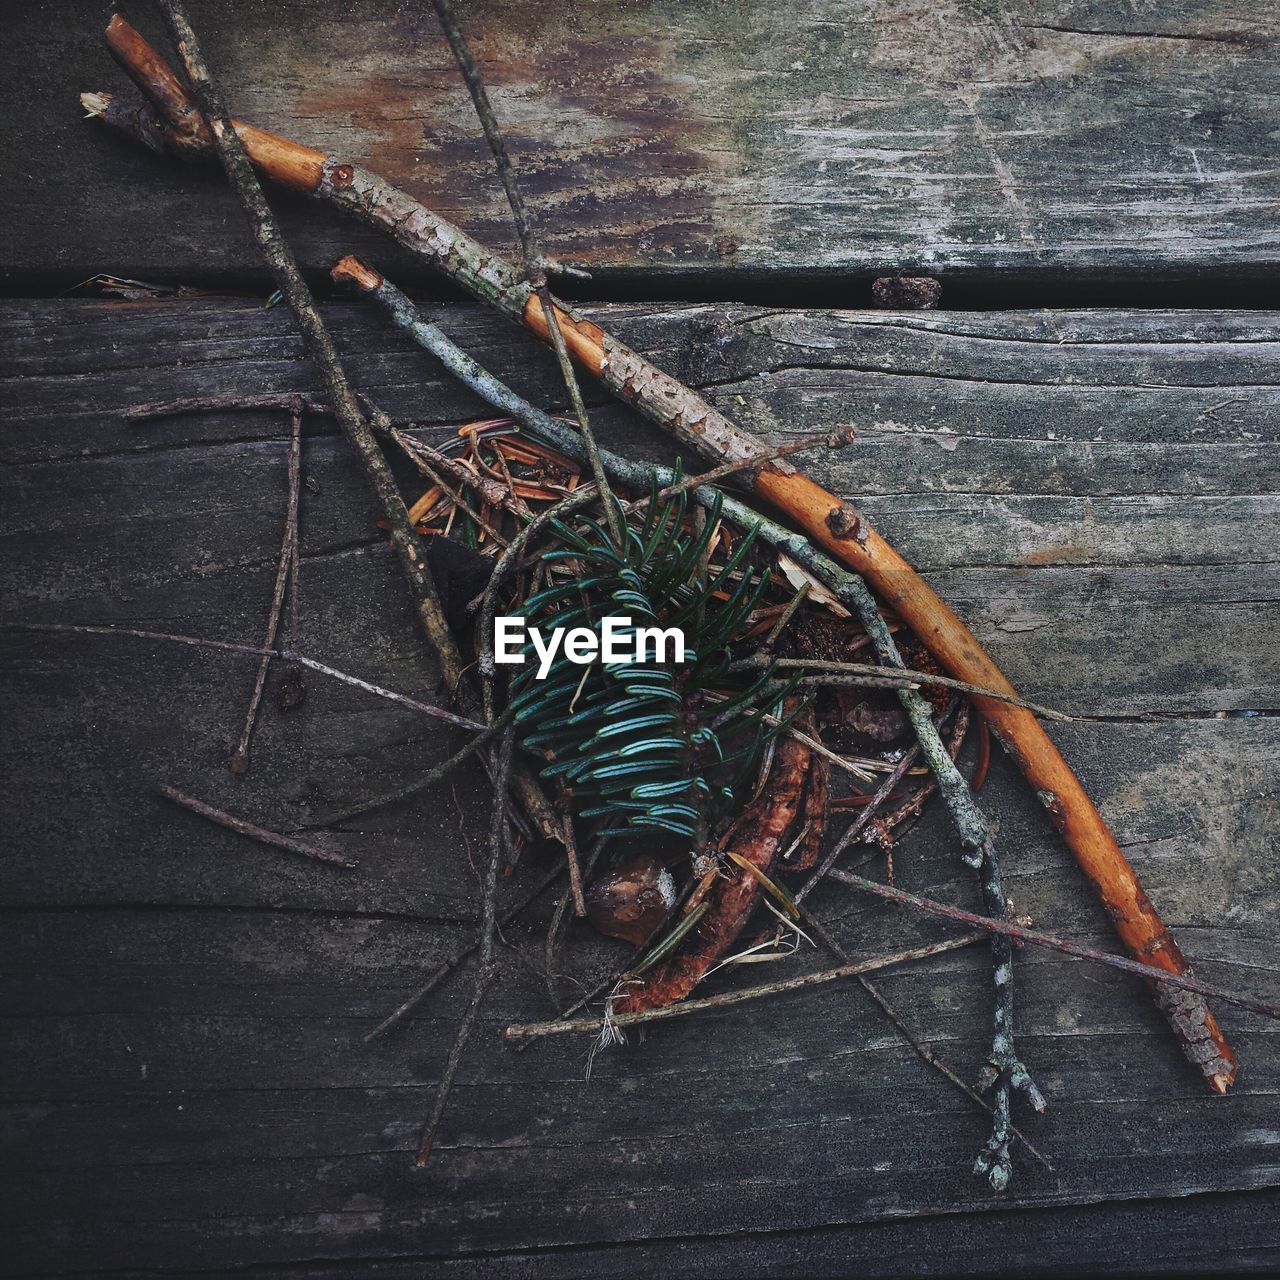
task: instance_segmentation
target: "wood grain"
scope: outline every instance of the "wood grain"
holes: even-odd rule
[[[1130,1263],[1149,1270],[1274,1262],[1275,1238],[1257,1216],[1272,1204],[1280,1116],[1275,1027],[1231,1011],[1227,1028],[1245,1063],[1238,1094],[1205,1098],[1138,984],[1052,956],[1021,957],[1018,1039],[1051,1107],[1029,1130],[1058,1172],[1020,1162],[1010,1216],[995,1209],[969,1171],[982,1119],[924,1069],[861,998],[843,989],[671,1025],[585,1069],[586,1044],[567,1041],[514,1056],[496,1040],[501,1025],[545,1012],[541,978],[512,961],[476,1036],[432,1169],[412,1171],[412,1150],[466,985],[446,988],[404,1032],[366,1049],[359,1039],[475,926],[476,882],[449,793],[349,824],[334,843],[362,863],[353,873],[296,864],[166,806],[150,789],[161,778],[282,830],[403,781],[451,749],[439,727],[315,677],[298,712],[263,717],[251,775],[238,782],[224,768],[253,663],[134,641],[5,634],[1,751],[9,805],[3,866],[4,1155],[14,1272],[274,1268],[301,1275],[470,1271],[627,1274],[637,1257],[657,1275],[918,1269],[944,1255],[962,1269]],[[871,509],[1031,696],[1096,718],[1053,729],[1203,976],[1277,998],[1278,689],[1275,315],[1082,313],[902,316],[638,304],[599,310],[620,335],[772,437],[855,420],[861,440],[811,464],[820,479]],[[0,311],[7,379],[0,506],[6,617],[107,621],[237,639],[260,631],[283,512],[287,415],[229,413],[125,426],[119,410],[139,400],[212,392],[311,389],[286,317],[245,298],[161,303],[20,303]],[[304,455],[302,649],[385,685],[421,695],[434,683],[359,476],[331,426],[310,421]],[[1033,798],[999,758],[983,800],[999,829],[1015,904],[1043,927],[1106,946],[1107,925]],[[394,413],[450,431],[479,408],[365,311],[347,305],[326,310],[358,385]],[[988,1018],[982,956],[962,954],[886,978],[885,991],[956,1066],[978,1061]],[[469,306],[432,309],[451,334],[543,406],[559,406],[555,366],[530,338]],[[963,902],[972,892],[936,808],[895,859],[901,884]],[[864,956],[936,928],[832,890],[817,905],[849,949]],[[669,456],[667,442],[613,405],[597,409],[603,438],[634,455]],[[568,958],[591,975],[610,963],[608,948],[578,939]],[[482,812],[483,774],[458,774],[460,806]],[[537,915],[507,935],[525,954],[541,954]],[[1038,1231],[1037,1257],[1017,1242]]]
[[[797,9],[754,0],[581,5],[491,0],[461,10],[549,252],[595,267],[605,281],[644,271],[650,288],[665,274],[681,279],[812,281],[906,268],[951,274],[1139,279],[1155,267],[1191,278],[1211,270],[1241,282],[1275,279],[1278,185],[1271,104],[1277,93],[1277,19],[1271,7],[1232,0],[1166,0],[1140,6],[1109,0],[908,5],[811,0]],[[187,282],[252,271],[253,254],[219,175],[178,171],[78,118],[77,94],[122,85],[101,43],[106,12],[65,0],[39,0],[15,12],[4,93],[10,212],[0,263],[12,285],[81,279],[99,271]],[[291,0],[288,12],[237,0],[193,13],[238,116],[377,170],[499,250],[511,244],[504,201],[445,44],[426,8],[358,9],[329,0]],[[285,197],[279,200],[286,233],[305,267],[325,271],[345,251],[371,253],[397,280],[417,273],[365,233]]]

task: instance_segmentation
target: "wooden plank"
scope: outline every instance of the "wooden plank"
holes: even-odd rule
[[[370,1257],[338,1262],[317,1260],[284,1267],[246,1268],[241,1274],[297,1276],[315,1280],[345,1280],[355,1266],[372,1280],[416,1280],[423,1276],[539,1277],[543,1280],[563,1280],[588,1274],[610,1280],[628,1280],[640,1271],[659,1280],[715,1280],[728,1274],[764,1279],[808,1275],[887,1277],[937,1275],[938,1260],[944,1258],[947,1274],[969,1276],[1004,1274],[1037,1277],[1096,1274],[1099,1258],[1110,1259],[1133,1275],[1221,1274],[1226,1267],[1265,1274],[1274,1270],[1276,1253],[1274,1222],[1280,1193],[1268,1191],[1077,1208],[1025,1209],[1015,1214],[948,1215],[804,1232],[757,1232],[702,1241],[660,1240],[529,1253],[484,1254],[449,1260],[421,1252],[392,1260]],[[142,1280],[151,1273],[132,1271],[115,1273],[122,1280]]]
[[[1277,178],[1271,105],[1278,92],[1275,9],[1220,0],[1165,0],[1136,7],[1121,0],[1014,0],[994,6],[809,3],[798,10],[769,3],[590,5],[492,0],[462,10],[549,249],[592,265],[605,283],[642,270],[651,289],[658,280],[813,281],[899,269],[1116,281],[1159,269],[1192,281],[1214,271],[1240,284],[1275,279]],[[100,43],[102,18],[70,0],[49,0],[14,13],[4,78],[9,220],[0,261],[12,288],[69,284],[100,271],[185,282],[256,273],[256,258],[222,181],[143,154],[77,118],[77,93],[123,85]],[[238,114],[377,169],[499,249],[511,243],[507,213],[484,145],[430,12],[413,6],[379,14],[325,0],[293,0],[287,12],[239,0],[194,15]],[[404,261],[360,231],[283,197],[284,230],[306,266],[320,270],[354,247],[405,273]]]
[[[563,1041],[515,1055],[496,1039],[499,1026],[546,1009],[538,962],[549,901],[507,934],[516,951],[469,1054],[433,1167],[417,1173],[409,1157],[466,988],[455,981],[399,1035],[366,1049],[359,1038],[475,926],[474,818],[462,825],[447,791],[325,836],[362,859],[350,874],[263,851],[154,797],[158,778],[285,828],[410,777],[449,748],[438,727],[317,677],[301,710],[265,716],[250,776],[233,780],[224,764],[252,674],[239,659],[135,642],[4,633],[0,706],[8,850],[0,870],[4,1159],[15,1271],[370,1270],[693,1274],[937,1270],[1103,1265],[1150,1271],[1274,1261],[1275,1235],[1253,1216],[1272,1203],[1279,1115],[1274,1025],[1223,1009],[1246,1072],[1228,1100],[1203,1097],[1138,983],[1046,954],[1020,957],[1018,1034],[1051,1109],[1027,1128],[1056,1163],[1053,1175],[1024,1157],[1003,1212],[970,1176],[982,1118],[916,1061],[864,1001],[838,989],[666,1026],[585,1071],[586,1043]],[[1278,998],[1277,695],[1274,435],[1276,317],[1264,314],[930,315],[778,312],[746,307],[601,308],[609,325],[762,431],[777,435],[855,419],[860,443],[812,463],[820,477],[863,502],[958,606],[1029,694],[1096,717],[1053,729],[1204,977]],[[278,414],[211,415],[127,428],[119,410],[140,398],[309,386],[286,316],[241,299],[156,304],[22,303],[0,311],[7,379],[1,507],[7,617],[118,622],[203,635],[257,637],[279,533],[286,425]],[[316,422],[305,445],[303,648],[391,687],[421,693],[434,684],[369,503],[332,429]],[[1034,800],[1000,759],[982,800],[998,828],[1015,903],[1041,925],[1107,946],[1107,925]],[[449,430],[479,410],[364,312],[346,305],[328,310],[359,385],[393,412]],[[885,977],[885,991],[947,1059],[967,1071],[980,1058],[988,992],[976,951]],[[522,335],[469,307],[435,310],[468,347],[550,408],[560,401],[549,359]],[[973,893],[935,808],[896,858],[900,883],[966,902]],[[937,930],[830,889],[818,907],[859,955]],[[669,457],[667,443],[618,409],[599,409],[604,436],[634,454]],[[602,973],[613,953],[585,936],[571,942],[565,967]],[[460,808],[483,809],[483,774],[457,775]]]
[[[853,421],[861,433],[856,446],[815,462],[829,485],[864,506],[894,542],[957,600],[1011,677],[1044,700],[1090,714],[1274,708],[1280,664],[1275,638],[1277,322],[1270,313],[1144,313],[894,316],[863,312],[797,313],[742,307],[610,307],[594,312],[747,425],[772,437]],[[239,597],[252,618],[276,551],[283,415],[215,414],[129,427],[119,411],[140,399],[308,386],[287,316],[239,301],[172,304],[39,304],[13,310],[0,329],[13,366],[11,423],[0,445],[13,470],[14,498],[0,518],[0,537],[23,549],[24,571],[12,590],[33,608],[80,597],[96,616],[117,616],[123,574],[136,601],[157,617],[174,593],[211,574],[240,575]],[[391,413],[449,429],[484,407],[446,382],[429,359],[354,307],[330,312],[358,383]],[[307,504],[306,552],[315,557],[344,556],[377,539],[371,505],[330,427],[315,424],[308,464],[324,500]],[[476,356],[543,405],[562,400],[551,362],[525,334],[470,307],[442,307],[433,312]],[[616,442],[666,457],[666,442],[613,405],[597,411],[602,430]],[[1051,658],[1060,630],[1081,660],[1064,664]],[[131,511],[120,509],[120,492],[141,495]]]

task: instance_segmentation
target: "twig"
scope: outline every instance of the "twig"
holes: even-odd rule
[[[798,905],[806,898],[829,871],[847,847],[855,841],[871,823],[879,810],[919,756],[919,744],[916,743],[904,753],[891,772],[872,795],[866,805],[828,852],[794,896]]]
[[[382,506],[389,536],[411,590],[420,623],[440,663],[446,688],[456,691],[464,669],[418,540],[388,465],[360,409],[336,349],[293,256],[285,242],[225,106],[220,89],[213,80],[181,0],[160,0],[180,57],[190,79],[193,96],[208,127],[229,182],[242,207],[271,276],[292,309],[310,356],[318,367],[339,422],[358,455],[366,475]]]
[[[853,427],[841,430],[813,434],[768,448],[763,452],[750,458],[726,462],[704,473],[687,477],[660,490],[657,496],[662,501],[705,485],[712,484],[767,463],[816,448],[835,450],[853,443],[857,436]],[[647,495],[628,503],[628,511],[643,510],[651,500]]]
[[[501,130],[487,94],[482,75],[456,19],[451,0],[432,0],[435,9],[471,98],[494,159],[519,237],[525,277],[539,297],[544,313],[549,319],[548,332],[587,453],[590,467],[598,489],[605,498],[603,505],[606,522],[615,544],[620,547],[625,543],[622,517],[609,497],[610,490],[598,448],[547,283],[547,269],[558,270],[560,265],[543,256],[522,198]]]
[[[514,513],[527,514],[527,508],[522,508],[520,501],[512,497],[512,491],[510,486],[470,469],[457,460],[398,428],[392,428],[391,437],[407,456],[428,475],[427,467],[451,479],[457,484],[474,489],[487,504],[504,507]],[[435,480],[439,483],[439,475],[434,475]]]
[[[620,1028],[722,1008],[760,998],[789,992],[879,970],[895,965],[925,958],[971,945],[983,937],[976,932],[962,937],[844,965],[834,968],[714,996],[690,999],[639,1012],[610,1014],[609,1022]],[[503,1032],[503,1039],[516,1041],[568,1033],[600,1032],[601,1020],[589,1019],[559,1019],[542,1023],[510,1025]]]
[[[781,670],[799,670],[805,672],[802,684],[839,686],[844,683],[854,686],[876,682],[872,687],[907,688],[925,685],[951,689],[978,697],[992,698],[1026,708],[1042,718],[1057,722],[1069,722],[1078,719],[1067,713],[1022,699],[1017,696],[979,687],[967,682],[902,666],[839,662],[802,658],[783,658],[771,659],[763,655],[749,655],[733,663],[728,670],[762,669],[773,666]]]
[[[1227,988],[1204,982],[1188,974],[1178,974],[1119,955],[1102,951],[1008,921],[980,915],[864,878],[854,873],[836,869],[830,873],[832,879],[871,894],[1021,942],[1028,943],[1139,975],[1160,985],[1227,1002],[1274,1020],[1280,1020],[1280,1007],[1242,995]]]
[[[575,900],[572,885],[573,877],[577,877],[580,895],[584,873],[577,865],[576,843],[572,841],[572,814],[566,804],[565,815],[566,828],[570,828],[565,843],[566,853],[571,859],[568,864],[571,878],[570,888],[564,893],[557,904],[548,928],[544,944],[544,974],[549,998],[553,1008],[560,1009],[556,978],[554,971],[554,958],[569,904]],[[602,838],[597,838],[588,854],[585,875],[591,875],[607,842]],[[585,900],[583,904],[585,915]]]
[[[898,1011],[865,975],[855,975],[855,980],[922,1060],[977,1105],[989,1113],[993,1112],[992,1106],[914,1033]],[[810,916],[806,918],[805,928],[813,933],[842,961],[848,962],[848,955],[824,926]],[[1017,1126],[1011,1125],[1011,1133],[1037,1161],[1052,1171],[1052,1163]]]
[[[433,971],[425,983],[381,1022],[363,1037],[363,1042],[368,1044],[399,1025],[461,964],[480,947],[479,936],[452,954]],[[501,929],[514,920],[563,874],[563,867],[556,866],[544,875],[525,895],[498,917],[496,928]]]
[[[1007,938],[993,933],[991,942],[993,987],[995,994],[991,1051],[980,1077],[981,1090],[992,1092],[993,1127],[991,1135],[977,1159],[974,1171],[987,1176],[995,1192],[1006,1190],[1013,1172],[1008,1150],[1012,1137],[1011,1097],[1021,1091],[1035,1111],[1044,1111],[1045,1101],[1016,1052],[1014,1040],[1013,965],[1012,947]],[[962,860],[977,873],[988,913],[1007,919],[1011,911],[1003,887],[1001,868],[987,822],[934,724],[931,706],[916,689],[900,688],[897,696],[914,730],[921,751],[936,779],[962,845]],[[855,572],[840,571],[836,596],[857,615],[882,663],[905,670],[905,662],[865,582]]]
[[[487,990],[497,974],[493,959],[498,875],[504,847],[506,797],[515,736],[510,725],[502,732],[494,772],[494,789],[489,832],[490,855],[483,888],[483,914],[478,943],[479,954],[475,982],[469,1003],[460,1022],[438,1086],[431,1115],[424,1129],[416,1161],[419,1168],[428,1162],[435,1139],[461,1059]]]
[[[474,521],[478,527],[491,537],[498,546],[504,547],[508,546],[508,541],[501,532],[488,522],[462,495],[459,489],[445,480],[432,464],[410,450],[406,450],[422,474],[432,481],[458,509],[462,511]],[[408,438],[397,432],[397,442]]]
[[[811,584],[806,578],[799,586],[774,624],[761,647],[763,653],[770,653],[775,646],[799,607],[807,597],[811,588]]]
[[[266,649],[274,649],[284,604],[287,584],[296,578],[301,445],[303,405],[299,397],[291,406],[291,434],[287,465],[288,491],[286,516],[264,644]],[[260,662],[241,734],[228,765],[232,772],[241,775],[247,771],[249,763],[249,750],[272,657],[266,653]],[[291,595],[291,641],[296,638],[296,589]]]
[[[42,633],[86,634],[135,638],[250,655],[281,658],[301,665],[336,680],[429,716],[475,732],[486,732],[487,726],[434,705],[422,702],[356,677],[289,649],[275,649],[238,642],[220,641],[169,633],[106,625],[0,622],[0,629]]]
[[[563,812],[564,830],[564,839],[569,877],[570,897],[573,903],[575,915],[579,918],[586,917],[586,907],[583,889],[583,875],[579,860],[577,845],[574,833],[571,805],[566,804]]]
[[[333,865],[349,868],[357,866],[356,862],[327,849],[300,841],[286,835],[270,831],[203,802],[166,784],[158,784],[157,789],[163,796],[211,821],[261,843]]]
[[[498,592],[501,583],[515,568],[526,550],[553,520],[562,519],[599,499],[600,495],[593,485],[587,485],[542,511],[512,538],[510,545],[497,560],[485,588],[478,626],[480,645],[479,663],[482,674],[492,676],[494,669],[493,634]]]
[[[369,813],[414,796],[441,780],[471,756],[476,750],[485,745],[508,723],[511,714],[504,712],[456,752],[418,777],[412,782],[395,790],[365,800],[311,822],[304,829],[329,827]]]

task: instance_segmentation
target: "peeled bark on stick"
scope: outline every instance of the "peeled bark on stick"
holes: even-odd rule
[[[723,874],[716,877],[707,898],[709,907],[693,931],[684,941],[678,953],[634,981],[626,982],[611,1007],[615,1013],[635,1013],[669,1005],[684,999],[736,941],[762,894],[762,881],[740,864],[727,863]],[[777,742],[767,781],[737,819],[720,846],[769,876],[801,817],[811,750],[801,741],[786,736]]]
[[[508,262],[372,172],[259,129],[234,122],[246,151],[265,177],[333,204],[385,233],[480,300],[494,306],[547,340],[548,322],[534,287]],[[854,509],[780,458],[741,476],[756,494],[795,521],[814,542],[860,573],[954,677],[1008,694],[1017,692],[976,639],[907,562]],[[1110,831],[1068,765],[1030,710],[1008,703],[975,696],[978,709],[1044,805],[1110,915],[1122,940],[1135,958],[1171,973],[1187,973],[1189,966]],[[557,320],[571,355],[603,384],[682,442],[715,462],[752,460],[768,452],[761,442],[732,423],[697,394],[570,309],[555,304]],[[117,16],[108,27],[108,47],[159,113],[166,138],[176,152],[190,158],[212,149],[191,122],[192,103],[163,60],[127,22]],[[1205,1010],[1206,1053],[1200,1066],[1214,1091],[1225,1094],[1235,1076],[1235,1058],[1212,1014]],[[138,112],[113,112],[109,95],[93,94],[82,99],[92,112],[140,134],[148,132]],[[1185,1012],[1165,999],[1162,986],[1155,999],[1181,1036]]]

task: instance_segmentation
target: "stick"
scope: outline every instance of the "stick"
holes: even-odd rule
[[[850,824],[794,896],[796,903],[801,903],[831,869],[844,851],[870,825],[878,811],[920,755],[920,748],[917,742],[905,752],[892,771],[879,786],[860,813]]]
[[[816,433],[770,447],[762,454],[747,460],[730,461],[701,474],[687,477],[662,489],[656,496],[661,500],[734,476],[742,471],[755,468],[762,464],[818,448],[834,450],[853,443],[856,437],[855,430],[851,427],[840,431]],[[650,498],[645,496],[628,504],[628,510],[639,510],[648,505]]]
[[[536,292],[550,320],[548,332],[587,452],[591,471],[601,494],[609,495],[609,487],[578,382],[572,365],[547,284],[547,269],[560,269],[558,264],[543,256],[524,204],[498,121],[490,103],[481,73],[458,23],[450,0],[432,0],[491,150],[519,237],[525,278]],[[607,526],[616,545],[622,547],[624,539],[622,517],[610,500],[602,504]]]
[[[988,1113],[993,1113],[993,1107],[928,1046],[917,1037],[896,1009],[864,974],[854,974],[855,980],[922,1060]],[[811,915],[805,917],[805,928],[816,936],[845,966],[851,963],[848,954],[827,928]],[[1030,1154],[1047,1168],[1054,1169],[1051,1163],[1016,1126],[1010,1125],[1011,1134],[1021,1142]],[[975,935],[969,934],[960,940],[967,944],[975,941]]]
[[[103,625],[2,622],[0,629],[46,633],[87,634],[129,637],[258,656],[276,657],[291,661],[341,682],[464,729],[482,733],[488,731],[489,726],[371,683],[288,649],[280,650],[237,642],[219,641],[170,633]]]
[[[403,192],[367,170],[245,125],[237,125],[249,154],[269,178],[327,201],[387,234],[479,299],[516,319],[546,339],[552,312],[573,357],[615,394],[715,462],[749,459],[763,452],[762,446],[688,389],[587,320],[552,300],[548,307],[516,269]],[[849,506],[780,459],[751,474],[755,492],[791,518],[822,547],[862,574],[955,678],[1012,696],[1017,692],[963,624],[907,562]],[[1185,972],[1186,962],[1115,839],[1073,773],[1030,710],[982,696],[977,707],[1047,809],[1132,954],[1146,955],[1170,973]],[[1225,1092],[1235,1075],[1235,1058],[1207,1006],[1195,1014],[1216,1046],[1215,1058],[1200,1065],[1215,1092]],[[146,54],[155,55],[136,32],[122,61],[163,114],[163,97],[150,92],[143,69]],[[110,96],[98,94],[87,104],[94,114],[109,115]],[[1178,1010],[1163,1010],[1177,1029]]]
[[[286,517],[264,644],[264,648],[271,650],[275,648],[288,582],[296,579],[301,441],[303,405],[299,397],[291,406],[291,437],[288,458],[288,496]],[[248,770],[249,750],[272,657],[264,653],[259,665],[242,732],[230,759],[229,767],[234,774],[242,775]],[[296,637],[296,604],[291,604],[291,639]],[[292,593],[291,600],[296,602],[296,593]]]
[[[479,956],[472,996],[461,1021],[438,1086],[432,1113],[424,1129],[416,1161],[418,1168],[427,1164],[461,1058],[488,988],[497,975],[493,960],[498,872],[504,847],[506,796],[514,743],[513,729],[509,726],[504,730],[498,750],[494,773],[494,789],[489,832],[490,856],[483,887],[483,916],[478,940]]]
[[[192,86],[192,92],[232,188],[238,199],[273,280],[286,298],[302,333],[308,354],[318,367],[341,426],[354,448],[384,511],[388,533],[414,598],[418,619],[439,661],[446,687],[453,692],[461,681],[463,665],[447,623],[418,538],[390,470],[361,411],[330,336],[292,254],[282,236],[223,101],[221,91],[212,79],[181,0],[161,0],[161,5]],[[159,101],[147,88],[157,84],[155,69],[140,85],[174,128],[186,128],[188,137],[196,136],[187,104],[177,103],[173,85],[163,78]],[[117,16],[111,22],[112,48],[128,68],[135,65],[128,52],[146,44]]]
[[[983,936],[979,933],[971,933],[962,937],[844,965],[834,968],[714,996],[684,1000],[673,1004],[632,1013],[610,1014],[609,1023],[620,1028],[722,1008],[759,998],[793,991],[879,970],[898,964],[925,958],[971,945]],[[503,1039],[516,1041],[568,1033],[600,1033],[601,1020],[589,1018],[560,1020],[530,1024],[509,1025],[502,1033]]]
[[[330,827],[414,796],[441,780],[466,760],[479,748],[487,744],[509,722],[510,714],[504,712],[453,754],[411,782],[393,791],[381,794],[326,815],[319,820],[308,824],[312,828]]]
[[[779,669],[798,670],[805,672],[802,683],[838,686],[843,683],[854,685],[876,680],[876,687],[900,688],[927,685],[952,689],[975,697],[1000,699],[1026,708],[1042,718],[1058,722],[1070,722],[1077,718],[1064,712],[1024,700],[1016,696],[978,687],[967,682],[906,667],[830,661],[801,658],[783,658],[771,659],[763,655],[752,655],[734,662],[728,670],[763,669],[773,666]]]
[[[169,800],[216,823],[261,843],[333,865],[349,868],[357,866],[356,862],[330,850],[303,842],[282,834],[270,831],[209,805],[166,784],[159,784],[157,790]]]
[[[1139,975],[1161,986],[1224,1001],[1275,1020],[1280,1020],[1280,1007],[1245,996],[1226,988],[1198,980],[1188,973],[1174,974],[1162,968],[1099,950],[1010,922],[976,914],[867,879],[854,873],[836,869],[830,873],[831,878],[867,893],[1019,941],[1035,945]]]
[[[406,1019],[436,987],[481,945],[478,935],[473,941],[456,951],[436,968],[425,983],[381,1022],[363,1037],[363,1042],[367,1044],[393,1029]],[[563,868],[557,865],[541,878],[525,895],[498,917],[496,928],[501,929],[511,922],[557,880],[563,872]]]

